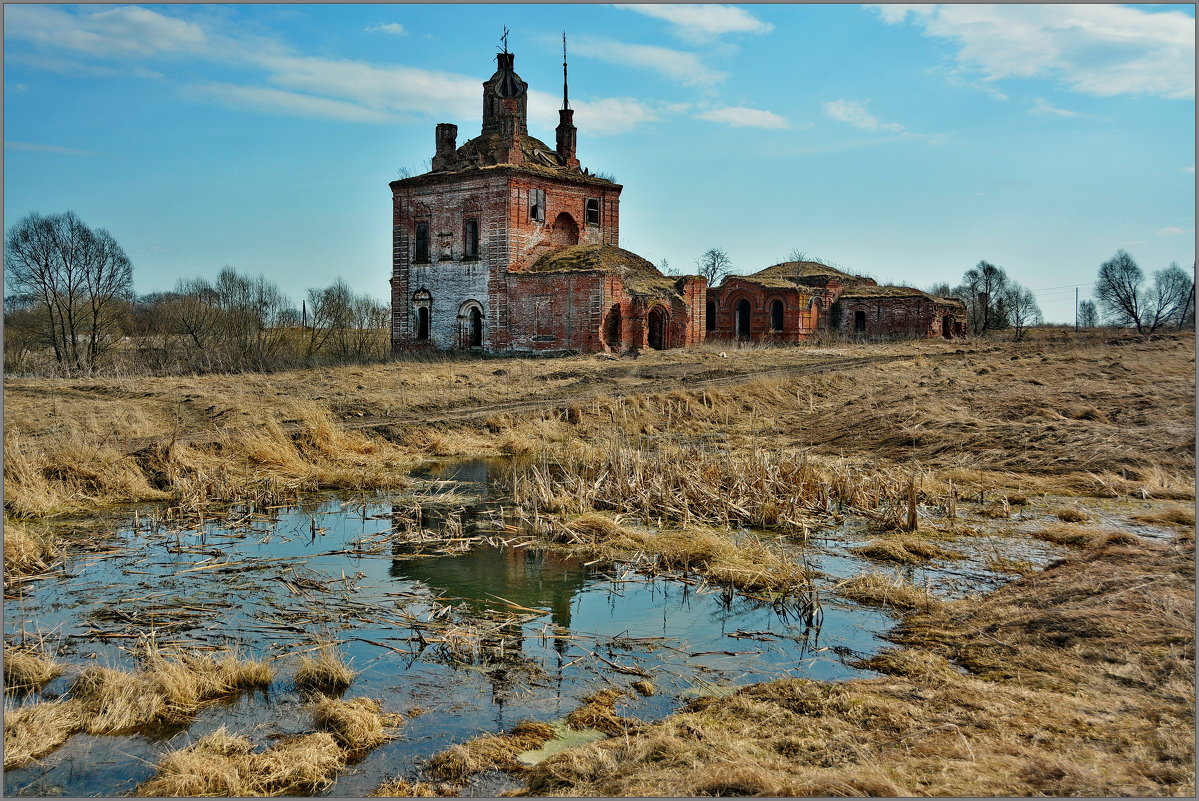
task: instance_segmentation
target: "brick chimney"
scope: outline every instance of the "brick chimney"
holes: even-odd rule
[[[441,123],[436,126],[436,150],[432,162],[432,171],[444,170],[452,160],[456,149],[457,126],[449,123]]]

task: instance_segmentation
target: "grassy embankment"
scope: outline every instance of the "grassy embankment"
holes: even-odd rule
[[[47,516],[141,498],[168,497],[197,504],[255,491],[376,483],[420,457],[506,453],[531,457],[548,466],[520,504],[536,519],[555,520],[559,540],[610,557],[640,550],[736,584],[749,553],[768,582],[779,576],[758,545],[711,538],[712,526],[747,522],[801,532],[807,524],[855,512],[875,521],[881,537],[868,547],[897,561],[952,555],[935,542],[963,534],[951,521],[957,500],[971,497],[997,517],[1044,494],[1079,496],[1081,502],[1039,533],[1046,540],[1088,548],[1081,556],[980,600],[941,604],[869,574],[840,587],[850,597],[916,610],[897,634],[906,647],[872,663],[891,678],[843,685],[792,682],[758,685],[621,738],[552,757],[528,774],[532,792],[600,794],[797,793],[1175,793],[1193,790],[1190,677],[1193,673],[1192,611],[1193,517],[1183,506],[1156,506],[1145,515],[1180,529],[1180,545],[1162,550],[1087,521],[1086,496],[1190,500],[1194,490],[1194,339],[1187,337],[1106,345],[1100,340],[1076,342],[1051,336],[1020,345],[908,343],[884,349],[913,358],[844,372],[695,390],[678,383],[686,377],[874,352],[870,347],[733,351],[729,360],[712,351],[648,353],[635,363],[587,357],[548,361],[475,361],[318,371],[305,375],[152,379],[144,396],[118,385],[98,404],[94,388],[44,380],[6,385],[6,515]],[[393,426],[364,437],[340,422],[373,415],[437,416],[463,398],[496,411],[478,420]],[[213,442],[177,441],[135,456],[125,456],[111,443],[171,429],[214,433]],[[561,399],[546,413],[508,413],[502,403],[541,396]],[[669,524],[678,536],[650,538],[623,523],[626,516]],[[315,421],[339,447],[303,444]],[[918,504],[924,519],[918,536],[909,530]]]

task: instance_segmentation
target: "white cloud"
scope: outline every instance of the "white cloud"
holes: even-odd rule
[[[1124,94],[1153,95],[1168,98],[1194,97],[1195,47],[1195,19],[1180,11],[1150,11],[1119,5],[1000,4],[996,5],[951,4],[923,6],[875,6],[883,22],[892,24],[910,20],[923,27],[925,35],[953,41],[958,45],[956,60],[966,68],[980,72],[988,82],[1008,78],[1053,78],[1074,91],[1100,96]]]
[[[377,66],[361,62],[303,56],[287,55],[283,56],[265,56],[257,59],[257,63],[268,71],[267,79],[271,84],[293,90],[338,98],[378,110],[420,112],[430,114],[463,117],[478,114],[482,84],[476,79],[467,76],[404,66]]]
[[[1042,98],[1036,98],[1034,104],[1028,111],[1029,115],[1042,116],[1052,116],[1066,118],[1086,118],[1093,117],[1096,115],[1054,107]]]
[[[758,19],[744,9],[735,6],[714,4],[648,4],[644,5],[618,4],[616,8],[622,8],[671,23],[679,35],[690,40],[705,41],[730,33],[764,34],[773,30],[773,25]]]
[[[743,107],[722,107],[711,109],[698,113],[696,117],[710,121],[726,124],[735,127],[752,127],[770,129],[784,129],[789,127],[789,123],[784,117],[769,111]]]
[[[863,104],[856,101],[842,100],[824,102],[823,108],[826,115],[835,120],[847,123],[855,127],[867,130],[880,130],[900,133],[905,131],[904,126],[897,123],[884,123],[868,111]]]
[[[1156,235],[1164,237],[1175,236],[1186,233],[1186,230],[1180,227],[1169,226],[1160,229],[1156,231]]]
[[[393,114],[346,101],[268,88],[222,83],[207,83],[188,86],[189,93],[210,98],[231,106],[304,117],[335,119],[346,121],[378,123],[395,122],[397,118]]]
[[[364,31],[368,33],[373,33],[377,32],[400,36],[404,36],[408,33],[402,24],[398,23],[376,23],[365,28]]]
[[[1192,175],[1195,171],[1195,165],[1184,167],[1180,169],[1185,172],[1192,173]]]
[[[278,40],[253,36],[240,31],[228,33],[137,7],[123,7],[95,12],[85,7],[76,13],[52,7],[8,5],[5,9],[6,36],[36,42],[41,50],[68,50],[80,61],[42,52],[7,55],[31,66],[76,74],[117,75],[137,70],[148,77],[160,75],[126,63],[119,68],[83,62],[84,55],[99,59],[128,59],[184,55],[253,72],[244,81],[198,82],[182,86],[191,96],[270,113],[369,123],[400,122],[406,114],[417,113],[444,119],[478,119],[482,80],[476,77],[400,65],[377,65],[359,61],[303,55]],[[577,120],[590,133],[622,133],[659,118],[659,107],[631,98],[593,98],[574,102]],[[530,92],[530,115],[550,131],[557,125],[558,98],[548,93]],[[661,70],[684,69],[669,62],[670,54],[691,55],[661,48],[644,48],[627,54]],[[371,26],[385,33],[398,33],[398,22]],[[715,81],[720,74],[710,71],[705,77]]]
[[[4,20],[6,37],[30,40],[40,44],[73,50],[95,56],[139,58],[162,53],[197,52],[207,45],[206,33],[199,25],[136,6],[124,6],[74,14],[50,6],[9,4],[5,8]]]
[[[694,53],[650,45],[628,44],[612,40],[583,37],[571,43],[572,50],[576,53],[615,64],[650,69],[671,80],[687,85],[723,82],[728,74],[706,66],[700,56]]]
[[[49,145],[6,140],[4,140],[4,146],[6,150],[28,151],[35,152],[44,152],[57,154],[72,155],[98,156],[104,155],[93,151]]]
[[[658,120],[663,109],[633,98],[603,98],[583,100],[571,98],[571,106],[575,110],[574,122],[582,135],[610,135],[628,133],[644,124]],[[558,110],[561,105],[561,96],[537,90],[529,90],[528,109],[531,134],[537,130],[550,131],[559,124]]]

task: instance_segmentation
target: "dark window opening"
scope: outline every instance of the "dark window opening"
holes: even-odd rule
[[[588,198],[586,201],[585,211],[586,223],[589,225],[600,225],[600,200],[597,198]]]
[[[415,231],[415,243],[413,260],[416,262],[429,262],[429,225],[427,221],[417,221]]]
[[[477,219],[466,219],[464,227],[464,256],[467,258],[477,258],[479,255],[479,225]]]
[[[416,340],[425,340],[429,339],[430,330],[429,311],[428,307],[419,307],[417,310]]]
[[[775,332],[779,332],[783,329],[784,317],[784,305],[782,301],[778,300],[774,300],[771,305],[771,331]]]
[[[468,342],[470,347],[482,347],[483,343],[483,320],[481,310],[476,307],[472,307],[469,312],[468,318],[469,330]]]
[[[544,222],[545,218],[545,190],[541,189],[529,189],[529,210],[530,220],[540,222]]]
[[[714,301],[708,300],[706,304],[706,318],[705,320],[706,330],[711,331],[716,329],[716,305]]]
[[[952,327],[953,319],[948,315],[944,315],[942,323],[942,336],[947,339],[952,338]]]
[[[742,339],[748,338],[750,331],[750,305],[747,300],[743,299],[736,304],[735,311],[735,334],[737,338]]]
[[[866,333],[866,311],[859,310],[854,312],[854,329],[855,333]]]

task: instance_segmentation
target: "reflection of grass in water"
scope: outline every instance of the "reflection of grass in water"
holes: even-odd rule
[[[532,766],[563,751],[590,743],[608,736],[603,732],[597,729],[578,729],[570,727],[563,721],[555,721],[550,723],[555,735],[553,739],[546,742],[541,748],[522,752],[516,755],[517,760],[526,765]]]

